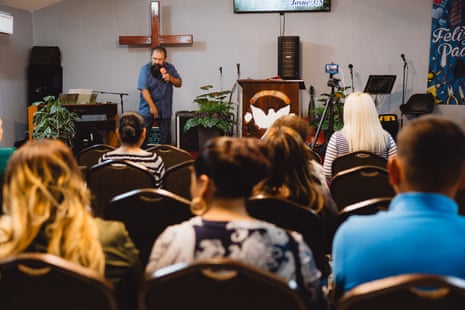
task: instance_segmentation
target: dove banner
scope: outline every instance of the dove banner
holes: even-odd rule
[[[430,51],[430,57],[428,77],[428,91],[434,95],[437,104],[456,105],[461,105],[465,104],[465,97],[464,93],[465,89],[465,4],[463,0],[433,0],[432,17],[432,29]]]

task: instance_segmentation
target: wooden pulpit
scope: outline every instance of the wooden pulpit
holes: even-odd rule
[[[252,136],[261,137],[266,130],[280,116],[292,113],[299,115],[299,89],[305,89],[304,81],[298,80],[277,80],[271,79],[263,80],[247,79],[237,80],[242,89],[242,136]]]

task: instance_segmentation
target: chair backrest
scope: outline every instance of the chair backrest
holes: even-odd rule
[[[115,147],[105,144],[97,144],[90,146],[79,151],[79,152],[76,157],[77,157],[77,161],[79,165],[80,166],[89,168],[90,167],[98,163],[99,158],[105,153],[115,149],[113,148]]]
[[[425,274],[405,274],[377,280],[362,284],[347,292],[337,303],[337,310],[357,310],[374,309],[378,310],[393,309],[420,309],[424,310],[457,309],[463,309],[465,304],[465,280],[453,277]]]
[[[194,160],[188,160],[172,166],[166,170],[165,174],[164,185],[163,187],[169,191],[187,199],[191,200],[190,188],[191,176],[191,172],[194,164]]]
[[[146,168],[128,161],[122,160],[109,160],[95,165],[89,168],[86,174],[86,179],[87,185],[91,192],[92,196],[92,210],[96,216],[102,216],[103,210],[110,200],[115,196],[129,191],[134,189],[145,188],[154,188],[157,184],[154,175]]]
[[[392,197],[381,197],[377,198],[373,198],[351,204],[345,207],[339,211],[338,220],[338,225],[342,224],[346,220],[353,215],[370,215],[378,213],[376,212],[384,211],[388,210]]]
[[[364,165],[345,170],[338,173],[334,176],[330,184],[330,191],[335,202],[339,210],[351,204],[372,198],[383,197],[392,197],[395,195],[394,190],[390,184],[387,169],[375,166]]]
[[[317,266],[325,278],[331,273],[326,251],[328,247],[326,243],[326,233],[321,219],[311,210],[289,200],[262,195],[258,195],[249,198],[246,202],[246,206],[249,214],[255,218],[272,223],[282,228],[299,232],[312,251]]]
[[[147,151],[154,152],[161,156],[165,166],[165,170],[177,164],[193,159],[192,155],[187,151],[169,144],[157,144],[146,148]]]
[[[143,189],[137,189],[114,197],[104,209],[104,218],[110,220],[115,220],[124,222],[130,236],[139,251],[142,264],[145,267],[155,240],[167,226],[180,223],[192,217],[189,207],[189,201],[172,193],[162,189],[145,188]]]
[[[230,310],[235,309],[253,310],[258,309],[306,309],[303,300],[283,279],[273,274],[250,265],[224,258],[214,258],[216,259],[200,260],[189,265],[181,264],[161,269],[146,279],[140,294],[139,305],[141,310],[158,309],[203,309],[207,310],[218,309]]]
[[[432,112],[435,104],[434,97],[431,93],[419,93],[417,94],[413,94],[404,105],[400,105],[400,109],[402,114],[426,114]]]
[[[23,253],[0,261],[0,291],[1,309],[16,309],[81,310],[116,310],[117,306],[112,285],[105,279],[92,270],[53,255],[42,253]]]
[[[342,171],[359,166],[365,165],[369,165],[376,166],[383,168],[387,168],[387,159],[372,152],[359,150],[357,151],[351,152],[338,157],[333,161],[332,166],[332,174],[333,176]]]

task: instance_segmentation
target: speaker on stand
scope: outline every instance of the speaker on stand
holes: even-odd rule
[[[296,80],[300,80],[300,43],[299,36],[278,36],[278,75],[283,79]]]
[[[58,47],[48,46],[36,46],[31,49],[29,65],[27,69],[28,89],[28,105],[32,104],[33,102],[40,101],[45,97],[51,95],[57,98],[62,93],[63,75],[61,64],[61,54]]]

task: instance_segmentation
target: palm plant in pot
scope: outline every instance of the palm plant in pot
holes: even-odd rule
[[[62,106],[59,98],[55,100],[55,96],[48,96],[43,98],[44,101],[34,102],[33,105],[41,106],[37,112],[33,115],[33,124],[34,128],[32,134],[33,139],[60,139],[68,145],[68,146],[73,147],[74,142],[74,138],[76,134],[76,125],[75,123],[79,117],[76,113],[70,112],[67,108]]]
[[[186,131],[197,126],[199,138],[199,148],[209,139],[215,136],[226,135],[231,135],[236,121],[234,120],[233,105],[230,100],[231,90],[226,90],[224,91],[216,91],[204,93],[198,96],[193,101],[198,104],[199,109],[195,111],[195,115],[186,122],[184,126],[184,131]],[[208,91],[214,86],[210,85],[199,87],[203,90]]]

